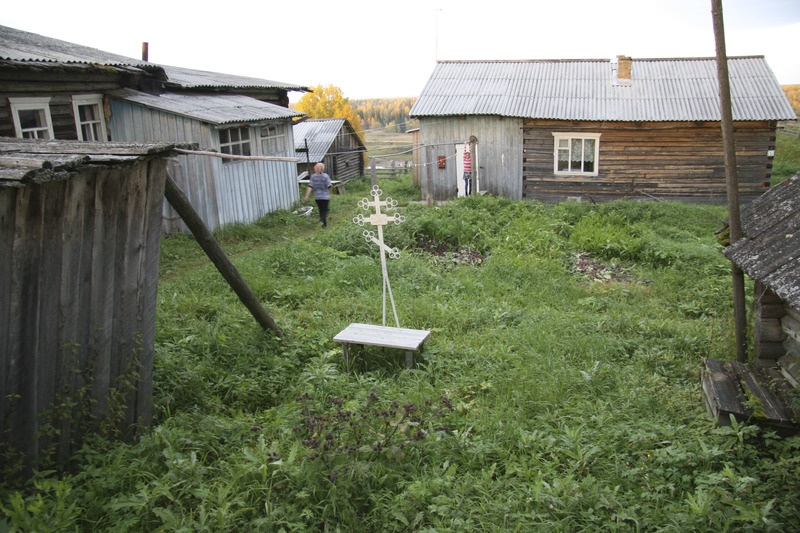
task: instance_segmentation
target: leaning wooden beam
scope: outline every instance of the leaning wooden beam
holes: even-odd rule
[[[176,210],[188,227],[201,247],[238,296],[241,302],[245,305],[262,328],[272,330],[278,338],[282,338],[283,334],[270,315],[266,311],[257,297],[246,283],[190,203],[185,195],[172,178],[168,175],[166,179],[165,190],[165,196],[172,207]]]
[[[174,152],[189,155],[196,155],[214,157],[223,159],[240,160],[278,161],[279,162],[292,162],[296,163],[300,161],[297,157],[265,156],[250,156],[225,154],[213,151],[191,150],[180,149],[176,148]]]

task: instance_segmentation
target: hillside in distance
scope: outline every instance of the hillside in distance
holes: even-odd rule
[[[416,97],[403,97],[399,98],[351,99],[350,104],[361,120],[364,130],[383,130],[388,133],[403,133],[417,126],[417,121],[410,121],[408,117],[411,108],[416,101]]]

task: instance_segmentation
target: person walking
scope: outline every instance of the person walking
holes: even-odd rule
[[[314,165],[314,173],[310,176],[308,185],[304,199],[304,202],[307,202],[313,190],[315,201],[318,207],[320,220],[323,228],[327,228],[327,220],[329,205],[331,182],[330,176],[325,173],[325,165],[321,162]]]

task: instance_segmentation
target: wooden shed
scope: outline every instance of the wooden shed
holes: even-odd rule
[[[4,457],[24,456],[29,467],[36,466],[40,451],[55,449],[58,461],[65,461],[80,445],[87,431],[105,430],[128,435],[151,422],[153,357],[162,207],[168,157],[175,153],[173,144],[130,144],[0,139],[0,295],[0,421],[0,445]]]
[[[423,163],[417,168],[424,195],[440,201],[457,196],[461,173],[460,156],[466,146],[473,144],[473,174],[478,190],[515,199],[530,199],[548,202],[570,199],[601,200],[629,197],[711,202],[725,202],[726,186],[715,58],[637,59],[621,56],[613,60],[439,61],[409,115],[420,120],[419,134]],[[762,194],[769,187],[777,121],[797,119],[787,98],[762,56],[729,58],[740,196],[744,203]]]
[[[755,322],[754,359],[750,365],[728,361],[706,360],[703,375],[703,383],[706,403],[712,416],[724,419],[731,414],[741,419],[755,419],[771,425],[796,429],[800,412],[800,391],[794,392],[800,378],[798,359],[800,355],[800,173],[774,187],[766,193],[741,210],[742,238],[725,249],[724,254],[754,281],[753,312]]]
[[[82,140],[89,141],[196,143],[202,151],[215,152],[227,159],[181,155],[170,165],[170,173],[183,189],[206,225],[212,230],[226,223],[249,223],[274,210],[288,208],[299,199],[296,181],[296,166],[293,158],[292,119],[303,115],[289,109],[288,91],[307,91],[307,87],[275,81],[156,64],[6,27],[0,26],[0,136],[25,138]],[[164,203],[164,231],[188,231],[170,206]]]
[[[321,162],[325,165],[326,171],[333,179],[343,181],[364,175],[364,155],[367,150],[365,145],[348,120],[341,118],[332,119],[308,119],[298,122],[293,126],[295,155],[299,160],[297,164],[298,175],[304,172],[313,173],[313,168],[316,163]]]

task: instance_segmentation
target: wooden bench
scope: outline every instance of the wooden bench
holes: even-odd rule
[[[370,345],[404,350],[406,354],[406,366],[410,369],[413,365],[413,353],[419,349],[431,333],[427,330],[420,330],[373,325],[367,324],[353,323],[336,335],[332,340],[342,343],[344,355],[345,368],[349,371],[349,344]]]
[[[752,368],[740,362],[706,359],[701,374],[701,381],[706,407],[711,417],[715,419],[719,425],[729,425],[731,414],[740,422],[744,421],[762,424],[794,433],[799,429],[792,409],[781,396],[783,381],[777,368]]]

